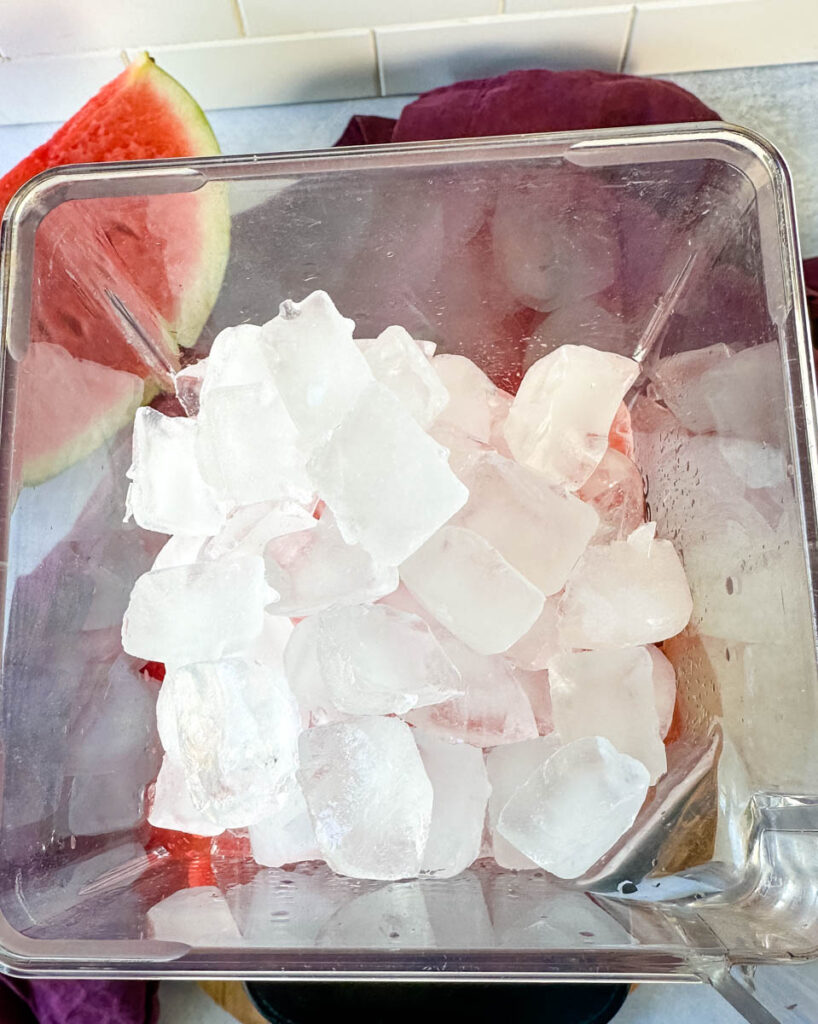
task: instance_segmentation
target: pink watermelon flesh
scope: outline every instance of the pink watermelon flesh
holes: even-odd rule
[[[13,441],[19,480],[24,485],[36,485],[97,449],[132,418],[143,397],[144,382],[139,376],[74,357],[62,346],[41,343],[32,346],[18,369]]]

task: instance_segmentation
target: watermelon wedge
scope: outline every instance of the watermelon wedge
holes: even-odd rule
[[[105,436],[125,422],[133,376],[144,381],[146,398],[171,385],[170,374],[179,366],[179,348],[196,342],[221,286],[229,248],[229,214],[225,192],[220,185],[208,185],[192,193],[65,201],[46,215],[36,235],[28,362],[38,344],[62,347],[80,363],[66,371],[73,383],[86,376],[87,414],[73,420],[56,409],[61,432],[18,421],[17,440],[24,481],[46,478],[86,452],[89,437]],[[158,67],[148,55],[143,53],[41,146],[0,180],[0,213],[23,183],[44,169],[65,164],[209,155],[220,151],[202,110],[182,87]],[[20,414],[51,416],[55,403],[70,402],[67,386],[28,393],[34,379],[26,366],[18,377]],[[127,374],[126,378],[107,377],[113,393],[105,395],[101,386],[104,375],[92,375],[85,362]],[[53,356],[34,355],[36,368],[52,371],[60,362]],[[39,395],[46,402],[38,414],[35,400]],[[101,435],[91,428],[96,418],[100,421]]]

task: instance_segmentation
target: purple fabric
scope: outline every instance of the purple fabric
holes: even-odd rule
[[[3,978],[0,987],[0,1021],[4,1024],[110,1024],[155,1024],[158,1018],[157,983],[152,981],[42,980],[31,981]]]

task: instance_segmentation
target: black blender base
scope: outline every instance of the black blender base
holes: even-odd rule
[[[498,1021],[519,1024],[604,1024],[612,1020],[625,1001],[630,986],[623,984],[546,984],[457,982],[411,983],[363,982],[249,982],[246,986],[249,996],[261,1015],[274,1024],[329,1024],[347,1019],[351,1024],[435,1024],[447,1020],[465,1020],[472,1024],[494,1024]]]

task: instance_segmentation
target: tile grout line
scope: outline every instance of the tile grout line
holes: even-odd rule
[[[635,21],[637,14],[637,8],[634,3],[630,10],[628,22],[617,70],[619,74],[624,72],[629,56]]]
[[[381,59],[376,30],[370,28],[370,33],[373,45],[379,92],[380,97],[386,97],[385,79],[383,67]]]
[[[241,0],[227,0],[230,4],[235,19],[238,25],[241,37],[245,38],[249,36],[246,18]]]

